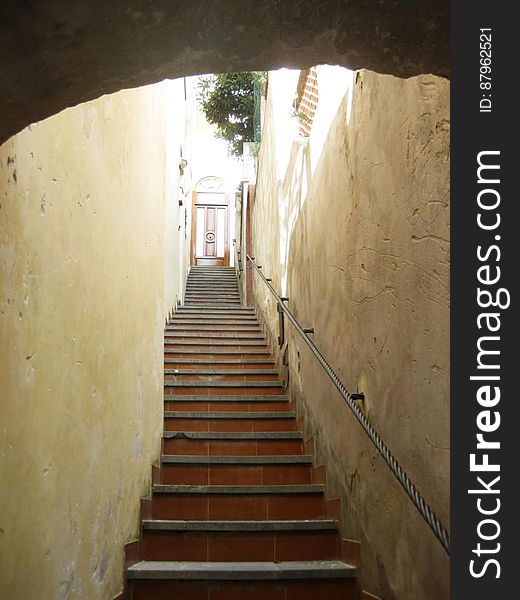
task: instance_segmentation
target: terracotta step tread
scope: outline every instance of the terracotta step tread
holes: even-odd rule
[[[263,330],[260,326],[253,323],[246,323],[238,329],[236,328],[236,324],[216,323],[207,322],[207,324],[199,322],[197,323],[189,323],[183,322],[167,326],[166,331],[177,331],[181,330],[198,331],[220,331],[224,332],[228,331],[247,332],[260,332]]]
[[[187,359],[165,358],[163,362],[168,363],[191,364],[197,365],[222,364],[236,365],[241,364],[267,364],[274,365],[275,361],[271,359],[242,359],[238,358],[234,359]]]
[[[194,485],[172,484],[153,484],[153,494],[190,494],[244,495],[311,494],[322,494],[324,491],[324,484],[299,484],[277,485]]]
[[[210,307],[206,309],[198,309],[191,307],[180,306],[177,310],[175,315],[184,317],[188,316],[200,318],[201,314],[205,318],[213,317],[217,318],[226,318],[230,317],[234,318],[239,317],[252,317],[256,318],[256,314],[253,309],[245,308],[242,306],[236,307],[231,310],[220,307]]]
[[[193,580],[203,581],[228,580],[275,580],[298,579],[356,579],[356,567],[338,560],[322,560],[318,561],[256,562],[223,562],[141,561],[126,569],[127,579]]]
[[[261,340],[265,340],[263,333],[244,333],[236,330],[228,332],[226,331],[214,331],[210,330],[209,332],[202,331],[196,332],[183,332],[169,331],[165,332],[165,338],[190,338],[213,339],[219,339],[217,340],[226,339],[233,340],[242,339],[249,340],[254,339]]]
[[[296,413],[292,411],[281,411],[259,412],[244,411],[240,412],[230,411],[218,411],[214,412],[208,411],[195,412],[191,411],[164,411],[164,419],[168,418],[173,419],[177,418],[182,419],[246,419],[250,420],[259,419],[293,419],[296,417]]]
[[[252,320],[250,321],[225,321],[214,319],[213,321],[209,321],[180,319],[181,320],[175,321],[166,327],[166,331],[176,331],[179,329],[187,329],[188,327],[197,331],[200,329],[204,331],[211,331],[214,327],[216,331],[235,331],[236,325],[240,326],[240,331],[253,331],[262,330],[259,323]]]
[[[184,307],[189,310],[189,309],[193,310],[197,309],[198,310],[212,310],[214,311],[218,309],[227,310],[231,308],[235,310],[240,310],[240,303],[231,303],[230,301],[229,306],[221,306],[213,304],[209,304],[193,303],[185,304]]]
[[[240,350],[242,349],[235,350],[231,349],[227,350],[219,349],[210,350],[198,349],[178,349],[174,350],[170,350],[170,352],[182,353],[187,354],[212,354],[210,355],[222,354],[269,354],[269,350],[262,350],[254,349]],[[172,342],[167,345],[180,345],[180,342]],[[202,345],[208,345],[207,343]]]
[[[186,380],[182,381],[164,381],[164,387],[202,387],[206,388],[211,387],[222,387],[226,388],[237,387],[241,388],[258,387],[283,387],[283,381],[223,381]]]
[[[164,431],[162,435],[164,439],[181,439],[204,440],[303,440],[303,433],[293,431],[281,432],[277,431],[273,432],[223,432],[195,431],[191,432],[177,431]]]
[[[218,301],[216,300],[212,302],[210,301],[205,302],[204,299],[201,299],[197,301],[186,301],[183,305],[187,308],[207,309],[226,308],[230,307],[233,308],[240,308],[241,304],[239,300],[226,300]]]
[[[224,299],[210,301],[208,298],[207,303],[204,298],[190,300],[190,298],[183,303],[186,308],[205,308],[209,309],[220,308],[240,308],[241,305],[240,300]]]
[[[231,339],[228,341],[218,341],[210,342],[206,341],[176,340],[171,340],[165,339],[164,344],[170,346],[182,346],[184,345],[205,346],[263,346],[268,347],[268,341],[246,341],[237,343],[237,341]],[[208,338],[209,340],[213,338]]]
[[[255,370],[247,369],[238,370],[218,369],[164,369],[164,375],[243,375],[276,375],[280,372],[276,369],[253,369]]]
[[[244,397],[243,395],[210,396],[208,395],[184,395],[164,394],[164,402],[202,402],[206,403],[211,402],[270,402],[288,402],[288,395],[252,395]]]
[[[234,267],[212,267],[214,266],[204,268],[201,266],[195,266],[197,265],[191,267],[189,272],[188,277],[190,277],[204,273],[208,273],[217,276],[231,275],[236,276],[236,271]]]
[[[237,291],[218,289],[216,286],[214,291],[190,289],[187,289],[185,293],[185,299],[191,296],[197,297],[217,299],[234,298],[241,299],[239,294],[237,289]]]
[[[254,456],[242,455],[238,456],[198,455],[162,455],[162,462],[166,464],[238,464],[258,465],[259,464],[312,464],[312,457],[309,455],[278,455]]]
[[[225,531],[289,531],[338,530],[338,521],[323,519],[299,520],[272,520],[250,521],[236,520],[238,521],[197,521],[175,520],[156,520],[151,519],[142,521],[143,528],[147,530],[182,531]]]
[[[218,328],[228,328],[233,331],[235,327],[243,327],[240,331],[256,330],[261,329],[258,323],[253,320],[249,321],[231,321],[227,322],[219,319],[211,320],[189,320],[181,319],[183,320],[174,321],[169,324],[166,330],[171,331],[181,329],[193,328],[195,330],[208,330],[214,327],[217,331],[225,331],[229,329],[217,329]]]
[[[234,314],[224,315],[198,315],[192,314],[194,315],[185,315],[181,317],[170,320],[168,327],[173,327],[193,325],[220,326],[253,326],[258,327],[259,323],[256,315],[253,315],[246,317]]]
[[[192,324],[197,325],[197,324],[246,325],[254,325],[258,324],[258,320],[255,315],[251,314],[250,316],[232,315],[209,315],[201,317],[193,314],[192,318],[188,318],[188,315],[179,316],[175,316],[169,321],[168,325],[170,326],[178,324]]]
[[[199,288],[208,289],[212,291],[216,291],[222,289],[230,289],[234,291],[238,291],[238,287],[236,278],[230,277],[228,278],[224,278],[217,280],[209,278],[199,278],[188,280],[187,285],[187,289],[192,289]]]

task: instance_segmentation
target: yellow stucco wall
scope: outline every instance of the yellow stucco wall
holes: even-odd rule
[[[366,393],[365,412],[440,518],[449,527],[449,82],[428,75],[404,80],[363,71],[356,74],[350,122],[345,97],[331,123],[320,157],[310,155],[313,147],[294,143],[286,172],[277,177],[276,111],[285,110],[268,99],[263,134],[253,222],[253,254],[275,288],[289,297],[288,306],[303,326],[316,329],[312,338],[350,390]],[[344,534],[362,542],[364,588],[388,600],[446,600],[449,596],[449,562],[442,549],[303,342],[288,324],[290,389],[306,419],[307,434],[316,436],[319,462],[327,463],[329,493],[343,498]],[[276,341],[278,321],[274,302],[256,275],[255,298]]]
[[[122,589],[123,544],[137,535],[139,498],[148,494],[151,464],[159,458],[162,423],[163,326],[165,316],[182,292],[177,240],[164,241],[169,228],[177,234],[180,212],[171,208],[176,199],[176,175],[166,174],[166,147],[180,148],[166,136],[166,116],[182,93],[177,84],[168,83],[122,92],[67,110],[18,134],[0,147],[0,597],[14,600],[79,598],[84,599],[110,599]],[[174,135],[182,137],[181,127]]]

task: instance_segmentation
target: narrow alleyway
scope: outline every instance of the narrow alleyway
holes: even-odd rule
[[[284,391],[265,336],[252,307],[241,307],[233,268],[193,267],[188,278],[185,306],[178,311],[165,332],[165,404],[162,466],[143,519],[139,561],[126,571],[131,600],[178,598],[211,600],[239,598],[298,599],[325,597],[329,600],[355,599],[355,568],[341,561],[337,520],[330,517],[331,505],[324,497],[323,468],[314,468],[311,448],[304,447],[302,429]]]

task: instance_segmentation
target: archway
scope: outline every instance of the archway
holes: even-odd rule
[[[3,64],[0,73],[0,85],[3,92],[0,102],[0,143],[30,124],[77,104],[112,92],[191,74],[238,70],[271,69],[283,66],[304,67],[324,63],[363,68],[404,77],[425,73],[449,76],[449,3],[444,0],[389,1],[333,0],[281,2],[277,0],[235,2],[230,0],[180,2],[169,0],[146,3],[141,0],[118,0],[86,3],[75,0],[64,5],[57,0],[23,3],[7,0],[0,9],[0,35]]]

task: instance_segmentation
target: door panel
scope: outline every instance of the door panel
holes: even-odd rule
[[[229,244],[227,195],[220,193],[194,192],[193,199],[192,252],[191,265],[204,265],[229,266]]]

